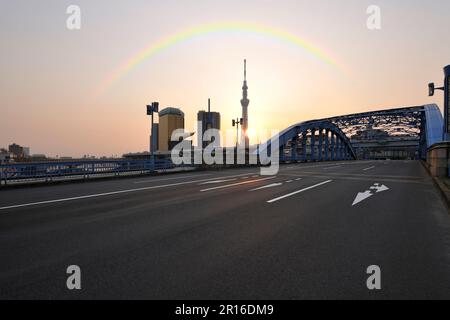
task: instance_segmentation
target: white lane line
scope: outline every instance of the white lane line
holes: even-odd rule
[[[93,198],[119,194],[129,193],[149,190],[169,187],[182,185],[193,184],[205,181],[211,180],[211,178],[207,179],[204,179],[168,184],[153,186],[138,188],[122,190],[102,193],[73,197],[42,201],[22,204],[13,205],[2,207],[0,207],[0,210],[4,210],[25,207],[47,204],[64,202],[78,200]]]
[[[256,178],[260,176],[258,175],[253,175],[252,178]]]
[[[363,171],[367,171],[375,168],[375,166],[373,166],[363,169]]]
[[[169,180],[173,180],[186,178],[193,177],[208,176],[213,175],[208,173],[209,174],[197,174],[187,175],[183,175],[176,177],[171,177],[160,179],[149,179],[133,181],[133,183],[137,184],[142,183],[156,182]]]
[[[306,188],[293,192],[277,198],[267,201],[267,203],[273,203],[286,198],[312,189],[329,183],[333,181],[334,180],[328,180],[323,182]]]
[[[204,192],[209,191],[226,188],[232,187],[240,185],[247,184],[255,182],[263,181],[276,178],[276,176],[272,176],[272,177],[265,178],[253,180],[250,180],[242,182],[225,185],[221,186],[213,187],[205,189],[200,190],[200,192]]]
[[[300,170],[312,168],[321,168],[330,167],[331,165],[331,163],[326,163],[328,164],[314,165],[306,165],[300,164],[296,166],[292,166],[291,169],[295,168],[296,170]],[[362,163],[360,162],[335,162],[334,161],[333,166],[335,166],[352,165],[356,165]],[[284,168],[285,167],[281,166],[280,169],[288,169],[288,167]],[[365,163],[368,163],[366,160]]]
[[[232,178],[234,179],[228,179],[216,180],[204,182],[199,184],[199,185],[214,184],[226,182],[233,181],[237,180],[237,178]]]
[[[302,179],[303,178],[296,178],[295,181],[298,181]]]
[[[264,186],[249,190],[251,192],[260,190],[269,188],[281,186],[284,183],[274,183],[272,184],[266,185]]]
[[[286,181],[286,183],[292,183],[293,181],[294,180],[290,180]]]
[[[212,180],[215,180],[231,178],[239,177],[243,176],[247,176],[252,173],[242,173],[244,174],[233,175],[217,177],[210,178],[199,180],[196,181],[199,182]],[[157,180],[147,179],[149,180],[146,180],[134,181],[135,184],[151,183]],[[194,176],[196,175],[191,175]],[[210,175],[209,173],[208,175]],[[187,177],[186,175],[185,177]]]

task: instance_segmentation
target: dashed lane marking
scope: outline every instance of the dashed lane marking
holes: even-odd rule
[[[295,195],[301,193],[318,187],[329,183],[333,181],[334,180],[328,180],[317,184],[300,190],[287,194],[271,200],[267,201],[267,203],[273,203],[281,200]]]
[[[241,185],[257,182],[261,181],[265,181],[267,180],[276,178],[276,176],[271,176],[273,177],[261,178],[263,179],[250,180],[242,182],[224,185],[222,186],[213,187],[205,189],[200,190],[200,192],[204,192],[209,191],[221,189],[228,188]]]
[[[249,190],[251,192],[260,190],[270,188],[281,186],[284,183],[275,183],[271,184],[263,186],[253,189]]]

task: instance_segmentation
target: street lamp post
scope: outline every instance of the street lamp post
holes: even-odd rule
[[[444,82],[444,86],[440,87],[435,87],[435,83],[430,83],[428,86],[429,92],[429,96],[433,96],[436,90],[440,90],[444,91],[444,132],[443,141],[450,141],[450,64],[444,68],[444,72],[445,76]]]
[[[242,125],[243,123],[243,118],[237,118],[232,120],[232,126],[234,127],[236,126],[237,135],[236,138],[236,148],[238,147],[239,135],[239,125]]]
[[[154,147],[155,143],[151,140],[154,140],[155,136],[154,135],[154,113],[158,113],[159,109],[159,103],[157,102],[152,102],[151,105],[147,105],[147,115],[151,115],[151,128],[150,147],[149,149],[151,158],[151,162],[153,169],[154,167],[154,151],[155,153]]]

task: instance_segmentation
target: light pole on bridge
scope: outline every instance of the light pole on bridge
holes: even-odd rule
[[[242,118],[237,118],[232,120],[232,125],[233,127],[236,126],[237,133],[236,140],[236,148],[238,148],[239,136],[239,125],[243,125],[244,123],[244,119]]]
[[[151,131],[150,142],[150,146],[149,150],[151,158],[151,162],[153,167],[152,169],[154,169],[154,156],[155,148],[156,141],[153,141],[156,139],[154,131],[154,113],[158,113],[159,111],[159,103],[157,102],[152,102],[151,105],[147,105],[147,115],[151,115]]]
[[[429,96],[433,96],[436,90],[440,90],[444,91],[444,124],[443,141],[450,141],[450,65],[444,67],[444,73],[445,77],[444,82],[444,87],[435,87],[435,83],[429,83],[428,87],[429,89]]]

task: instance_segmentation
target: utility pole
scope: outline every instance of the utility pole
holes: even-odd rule
[[[151,105],[147,105],[147,115],[151,115],[151,128],[150,133],[151,131],[150,142],[150,146],[149,150],[151,158],[152,169],[154,169],[154,163],[155,165],[154,157],[155,147],[154,149],[155,144],[153,140],[156,139],[154,134],[154,113],[158,113],[159,111],[159,103],[157,102],[152,102]]]
[[[450,65],[444,67],[444,76],[445,74],[444,82],[444,86],[440,87],[435,87],[435,83],[429,83],[428,87],[429,91],[429,96],[434,96],[435,90],[440,90],[444,91],[444,120],[443,141],[450,141]]]
[[[232,126],[234,127],[236,126],[237,135],[236,138],[236,149],[238,148],[239,134],[239,125],[243,125],[244,121],[244,119],[242,118],[237,118],[232,120]]]

